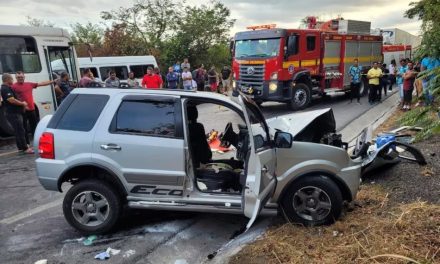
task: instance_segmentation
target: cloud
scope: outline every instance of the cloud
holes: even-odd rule
[[[372,26],[382,28],[398,27],[409,31],[414,34],[418,33],[420,26],[420,22],[403,18],[404,11],[408,8],[410,0],[396,0],[392,1],[376,0],[309,0],[305,1],[295,0],[280,0],[276,1],[260,0],[219,0],[231,9],[232,18],[237,19],[235,27],[231,29],[231,33],[244,30],[248,25],[275,23],[282,27],[298,27],[301,19],[312,14],[328,20],[341,14],[346,19],[372,21]],[[50,21],[61,27],[66,27],[75,22],[85,23],[89,21],[95,23],[102,22],[99,14],[103,11],[109,11],[118,8],[122,5],[126,7],[131,6],[135,0],[92,0],[17,0],[13,1],[7,0],[0,0],[3,12],[0,18],[0,24],[26,24],[26,16]],[[187,0],[188,5],[198,5],[204,3],[209,3],[209,0]]]
[[[238,1],[230,0],[221,1],[231,8],[232,14],[237,20],[234,31],[240,31],[245,29],[248,25],[258,24],[275,23],[280,27],[297,27],[303,18],[311,15],[318,16],[324,20],[334,18],[340,15],[346,19],[371,21],[374,28],[395,27],[405,27],[402,29],[411,30],[412,33],[417,33],[420,22],[409,20],[403,17],[405,11],[408,7],[409,1],[403,0],[388,1],[378,0],[360,0],[356,1],[336,0],[316,0],[302,1],[282,0],[271,2],[263,0],[240,0]]]

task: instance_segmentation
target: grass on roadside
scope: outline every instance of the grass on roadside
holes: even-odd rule
[[[438,115],[438,109],[435,105],[430,107],[424,107],[416,108],[410,111],[403,114],[401,118],[397,121],[400,125],[405,126],[416,126],[421,127],[424,129],[417,134],[415,140],[418,141],[425,140],[436,134],[440,134],[440,119]]]
[[[370,184],[362,188],[358,195],[358,207],[332,226],[308,228],[291,224],[286,224],[270,230],[264,237],[253,244],[244,248],[241,252],[232,259],[231,263],[355,263],[440,263],[440,205],[435,205],[419,202],[408,204],[389,204],[388,195],[380,186]]]

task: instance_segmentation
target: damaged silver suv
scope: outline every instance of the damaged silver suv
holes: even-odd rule
[[[35,136],[35,148],[39,150],[36,162],[37,174],[42,185],[48,190],[61,191],[63,183],[71,183],[63,201],[63,209],[66,220],[74,227],[84,233],[97,234],[110,231],[119,218],[123,207],[160,210],[193,211],[243,214],[250,219],[247,228],[252,225],[262,210],[280,210],[288,220],[308,225],[331,224],[340,216],[344,201],[353,201],[359,188],[362,162],[351,158],[345,149],[323,140],[335,129],[335,121],[331,109],[287,115],[266,120],[255,103],[244,95],[231,99],[225,96],[212,93],[160,90],[76,89],[66,99],[53,116],[47,116],[39,123]],[[223,151],[216,151],[207,140],[206,131],[220,125],[226,127],[219,138]]]

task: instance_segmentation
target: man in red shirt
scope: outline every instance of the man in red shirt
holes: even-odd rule
[[[25,82],[25,76],[23,72],[17,71],[15,75],[17,82],[12,85],[12,89],[16,94],[20,101],[25,101],[27,104],[23,117],[24,126],[27,135],[30,133],[34,135],[35,130],[38,123],[37,116],[35,110],[34,100],[33,95],[33,89],[42,86],[46,86],[51,84],[55,84],[57,80],[40,82],[40,83]],[[27,143],[30,144],[27,136]],[[28,122],[29,124],[30,132],[28,129]]]
[[[161,89],[163,84],[163,81],[161,77],[153,72],[153,68],[149,67],[147,69],[147,74],[144,75],[142,82],[142,87],[148,89]]]

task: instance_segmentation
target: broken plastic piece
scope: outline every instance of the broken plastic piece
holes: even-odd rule
[[[102,252],[96,255],[94,258],[100,260],[106,260],[110,258],[110,254],[106,251],[104,252]]]
[[[93,244],[93,243],[95,239],[96,241],[97,237],[96,235],[92,235],[88,237],[86,237],[88,238],[84,240],[83,243],[85,246],[89,246]]]
[[[118,255],[121,251],[122,250],[113,249],[110,247],[108,248],[107,248],[106,252],[110,254],[111,255]]]
[[[128,250],[123,254],[123,258],[128,258],[135,254],[137,252],[134,250]]]
[[[42,259],[37,261],[33,264],[47,264],[47,259]]]

